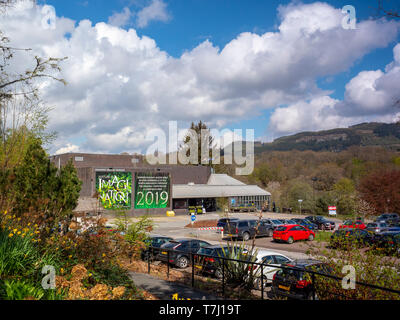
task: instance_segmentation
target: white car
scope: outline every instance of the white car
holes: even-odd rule
[[[264,288],[267,283],[272,283],[273,277],[275,273],[280,269],[277,267],[292,261],[292,259],[280,253],[274,251],[264,250],[259,250],[257,256],[256,262],[263,264],[262,270],[264,282]],[[256,280],[255,281],[255,285],[257,289],[261,289],[261,267],[259,265],[255,271]]]

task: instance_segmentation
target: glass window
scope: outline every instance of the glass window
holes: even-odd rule
[[[276,255],[274,256],[277,264],[285,264],[291,261],[285,257],[278,255]]]
[[[268,256],[266,256],[262,258],[263,264],[273,264],[275,263],[274,258],[274,256],[272,255]]]

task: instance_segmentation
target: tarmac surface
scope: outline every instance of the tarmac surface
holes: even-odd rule
[[[209,293],[180,284],[173,282],[168,281],[146,274],[141,273],[129,272],[129,275],[137,287],[147,291],[158,298],[162,300],[188,300],[186,299],[195,300],[222,300],[222,298],[213,295]]]

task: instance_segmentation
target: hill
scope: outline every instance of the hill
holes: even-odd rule
[[[339,152],[353,146],[381,146],[393,151],[400,151],[400,123],[391,123],[393,124],[371,122],[373,123],[364,123],[352,126],[348,128],[339,128],[328,130],[312,132],[303,132],[288,136],[281,137],[270,143],[265,143],[255,142],[255,154],[267,151],[282,151],[299,150],[326,151]]]

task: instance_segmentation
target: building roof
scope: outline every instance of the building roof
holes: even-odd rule
[[[255,185],[223,185],[193,184],[189,184],[185,185],[181,184],[174,184],[172,190],[172,197],[175,199],[198,198],[218,198],[222,197],[245,196],[257,196],[272,195],[266,191]]]
[[[245,185],[245,183],[233,178],[226,174],[211,174],[208,180],[207,185],[229,186],[240,185]]]

